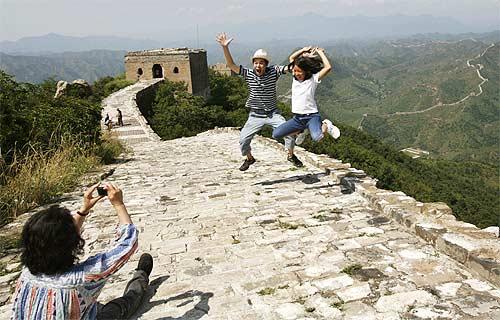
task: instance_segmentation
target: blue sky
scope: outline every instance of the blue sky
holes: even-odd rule
[[[16,40],[22,37],[42,35],[52,32],[67,35],[81,36],[92,35],[111,35],[141,38],[156,38],[184,29],[186,25],[198,25],[200,29],[208,25],[221,25],[222,31],[224,24],[280,17],[294,17],[310,12],[321,14],[329,17],[358,15],[373,16],[382,16],[399,14],[410,15],[420,15],[425,14],[451,17],[465,24],[483,27],[496,26],[500,29],[500,0],[317,0],[254,0],[250,1],[234,0],[184,0],[180,1],[162,0],[123,0],[119,1],[103,0],[0,0],[0,40]]]

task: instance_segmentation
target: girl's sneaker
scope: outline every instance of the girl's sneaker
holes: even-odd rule
[[[306,129],[299,134],[297,136],[295,140],[295,144],[298,145],[302,144],[304,141],[307,135],[308,130]]]
[[[327,125],[327,131],[334,139],[338,139],[340,136],[340,129],[333,125],[333,124],[330,120],[326,119],[322,121]]]

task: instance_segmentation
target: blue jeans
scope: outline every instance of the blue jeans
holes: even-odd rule
[[[324,135],[322,131],[322,122],[321,117],[318,112],[312,114],[303,115],[295,114],[293,118],[292,118],[273,130],[273,138],[278,139],[296,132],[302,131],[306,129],[309,129],[311,137],[316,142],[322,139]]]
[[[245,156],[251,151],[250,145],[254,135],[260,131],[264,126],[268,125],[275,129],[286,122],[285,118],[276,110],[276,111],[268,115],[263,115],[250,111],[248,119],[241,131],[240,136],[240,147],[242,155]],[[286,150],[293,150],[295,143],[295,139],[291,137],[284,135],[285,145]]]

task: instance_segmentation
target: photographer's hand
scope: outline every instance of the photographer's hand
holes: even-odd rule
[[[75,215],[73,215],[73,218],[78,229],[80,231],[86,216],[88,215],[90,211],[93,207],[99,200],[103,198],[103,196],[101,196],[93,197],[93,193],[96,189],[99,184],[100,183],[97,183],[86,190],[83,196],[83,201],[82,205]]]
[[[104,197],[105,196],[101,196],[93,197],[93,193],[97,188],[99,186],[99,182],[86,190],[83,196],[83,202],[79,212],[84,215],[87,215],[89,212],[98,201]]]
[[[118,216],[119,222],[121,224],[132,224],[131,219],[123,202],[123,194],[121,190],[115,186],[109,183],[105,184],[108,194],[108,198],[115,209]]]

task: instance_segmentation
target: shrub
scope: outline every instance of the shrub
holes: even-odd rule
[[[95,146],[93,152],[100,160],[102,163],[107,164],[113,163],[116,158],[121,154],[126,151],[125,146],[113,135],[109,133],[105,132],[102,137],[100,143]]]

